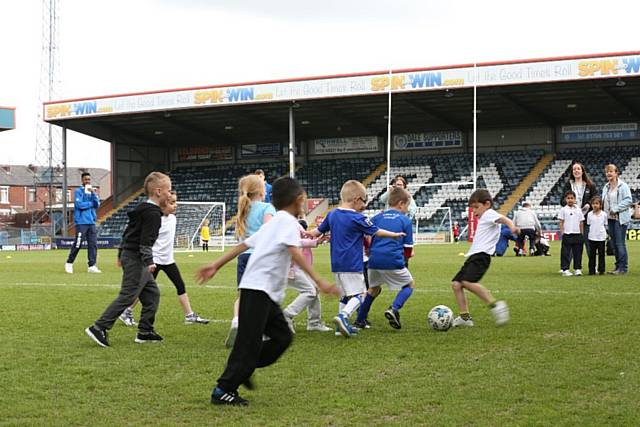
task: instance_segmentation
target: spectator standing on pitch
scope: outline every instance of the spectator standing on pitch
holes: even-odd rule
[[[605,243],[607,235],[606,229],[608,221],[607,214],[602,211],[602,201],[599,196],[595,196],[591,199],[592,211],[588,212],[586,222],[589,226],[589,235],[588,233],[589,244],[588,259],[589,275],[596,275],[596,256],[598,261],[597,271],[602,275],[605,271]]]
[[[271,203],[272,191],[272,185],[267,182],[265,174],[263,170],[262,169],[258,169],[253,173],[258,176],[259,176],[264,184],[265,190],[264,202],[269,203]]]
[[[515,226],[519,228],[520,232],[518,236],[517,244],[520,250],[516,255],[526,255],[525,242],[525,238],[529,239],[530,250],[529,254],[533,256],[535,252],[535,248],[536,232],[542,229],[536,214],[531,208],[530,203],[525,202],[520,210],[516,211],[513,222]]]
[[[607,180],[602,192],[603,209],[608,216],[608,232],[613,245],[615,258],[615,269],[607,274],[621,275],[626,274],[628,270],[628,257],[626,245],[626,234],[627,228],[631,220],[631,211],[630,209],[633,205],[630,188],[627,183],[619,179],[619,170],[615,164],[609,164],[605,166],[605,172]]]
[[[161,225],[162,211],[160,206],[165,205],[171,196],[171,181],[168,176],[159,172],[152,172],[145,178],[144,187],[148,200],[138,205],[135,209],[128,213],[129,222],[124,232],[118,257],[123,269],[122,282],[120,292],[100,317],[89,327],[85,329],[86,334],[99,345],[105,347],[109,347],[108,332],[121,314],[138,298],[142,305],[141,316],[135,341],[137,343],[156,342],[164,339],[154,331],[155,316],[159,305],[160,292],[153,276],[156,266],[153,257],[153,246],[156,241]]]
[[[581,210],[576,203],[575,193],[571,190],[568,190],[564,197],[566,204],[558,213],[558,217],[560,221],[560,233],[562,237],[561,250],[561,273],[563,276],[582,275],[583,230],[584,222],[584,216]],[[572,257],[573,259],[574,271],[573,275],[569,269]]]
[[[83,241],[87,241],[88,261],[88,273],[102,273],[96,265],[97,257],[97,249],[96,210],[100,204],[100,200],[91,184],[91,176],[88,172],[84,172],[81,176],[82,186],[76,189],[74,193],[74,221],[76,233],[75,239],[65,265],[65,269],[66,273],[73,274],[73,264],[80,250]]]
[[[585,166],[581,163],[574,161],[569,179],[563,189],[563,194],[565,194],[569,191],[573,191],[576,196],[576,206],[582,209],[582,213],[586,219],[587,213],[592,209],[591,200],[597,193],[595,186],[588,175]],[[589,243],[588,239],[589,227],[585,222],[584,227],[583,237],[585,249],[589,252]],[[563,198],[561,202],[562,207],[566,204]]]
[[[515,235],[520,232],[514,225],[511,220],[492,209],[493,201],[489,191],[485,189],[478,189],[470,196],[468,204],[478,219],[477,229],[469,252],[465,255],[467,259],[461,269],[452,280],[452,287],[459,310],[459,316],[454,319],[453,327],[473,327],[474,324],[469,311],[467,298],[464,291],[466,290],[478,296],[489,308],[495,320],[497,327],[506,324],[509,320],[509,311],[505,301],[496,301],[488,289],[479,283],[488,269],[500,235],[501,224],[506,224]]]
[[[395,187],[401,188],[408,191],[407,186],[408,184],[406,179],[401,175],[397,175],[391,182],[390,187],[381,195],[379,199],[383,204],[387,205],[389,198],[390,191]],[[407,214],[410,218],[414,218],[417,210],[417,206],[415,201],[410,194],[410,200],[409,205],[407,210]]]

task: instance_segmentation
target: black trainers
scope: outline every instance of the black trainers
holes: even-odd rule
[[[353,326],[354,326],[359,329],[363,330],[364,329],[370,329],[371,327],[371,326],[370,322],[366,319],[362,322],[358,322],[358,321],[353,322]]]
[[[135,341],[137,343],[156,342],[160,342],[164,339],[158,334],[154,331],[150,331],[152,332],[138,332],[136,336]]]
[[[99,330],[93,325],[85,329],[86,334],[95,342],[102,347],[106,347],[110,346],[108,341],[107,330]]]
[[[385,317],[388,319],[390,326],[394,328],[395,329],[401,329],[400,316],[398,311],[393,309],[394,308],[390,307],[384,313]]]
[[[221,389],[217,387],[213,390],[211,397],[211,403],[214,404],[221,405],[244,406],[248,405],[249,401],[239,396],[237,392],[226,392]]]

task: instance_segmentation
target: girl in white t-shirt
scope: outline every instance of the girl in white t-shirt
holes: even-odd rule
[[[158,236],[152,248],[153,258],[156,268],[153,274],[154,280],[160,271],[164,271],[167,276],[176,288],[179,302],[184,311],[185,319],[185,324],[206,324],[210,321],[201,317],[192,310],[186,288],[177,265],[174,260],[173,247],[176,229],[176,219],[175,214],[177,207],[177,195],[172,191],[172,195],[165,206],[161,206],[163,214],[161,221],[161,225]],[[137,300],[119,316],[120,320],[128,326],[132,326],[136,325],[133,315],[133,309],[137,303]]]
[[[591,205],[593,210],[588,213],[587,218],[587,224],[589,225],[588,238],[589,243],[588,250],[588,259],[589,275],[596,275],[596,255],[598,260],[598,273],[602,275],[605,271],[605,259],[606,255],[605,248],[605,243],[607,235],[606,229],[608,221],[607,214],[602,209],[602,199],[598,196],[591,198]]]

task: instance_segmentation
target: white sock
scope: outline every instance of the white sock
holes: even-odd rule
[[[356,296],[352,296],[348,302],[341,311],[341,312],[345,317],[349,318],[353,313],[353,312],[357,310],[361,303],[361,299],[359,295],[354,295]]]
[[[339,308],[338,313],[342,313],[343,309],[344,311],[345,304],[340,301],[339,304]]]
[[[238,318],[237,316],[233,318],[231,322],[231,328],[238,328]]]
[[[189,317],[193,315],[194,313],[192,310],[190,313],[185,315],[185,317]]]

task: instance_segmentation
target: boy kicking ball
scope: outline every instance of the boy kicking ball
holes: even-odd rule
[[[478,219],[478,224],[472,245],[469,251],[466,255],[467,259],[461,269],[452,280],[452,285],[460,315],[453,320],[453,327],[470,327],[474,326],[468,307],[468,303],[465,290],[469,291],[477,296],[487,305],[495,319],[496,325],[501,326],[509,322],[509,311],[505,301],[497,301],[487,289],[483,286],[479,282],[489,268],[491,261],[491,257],[495,251],[496,244],[499,240],[501,224],[506,224],[514,234],[518,234],[519,230],[509,218],[499,214],[492,209],[493,201],[489,192],[485,189],[478,189],[471,194],[468,204]]]

